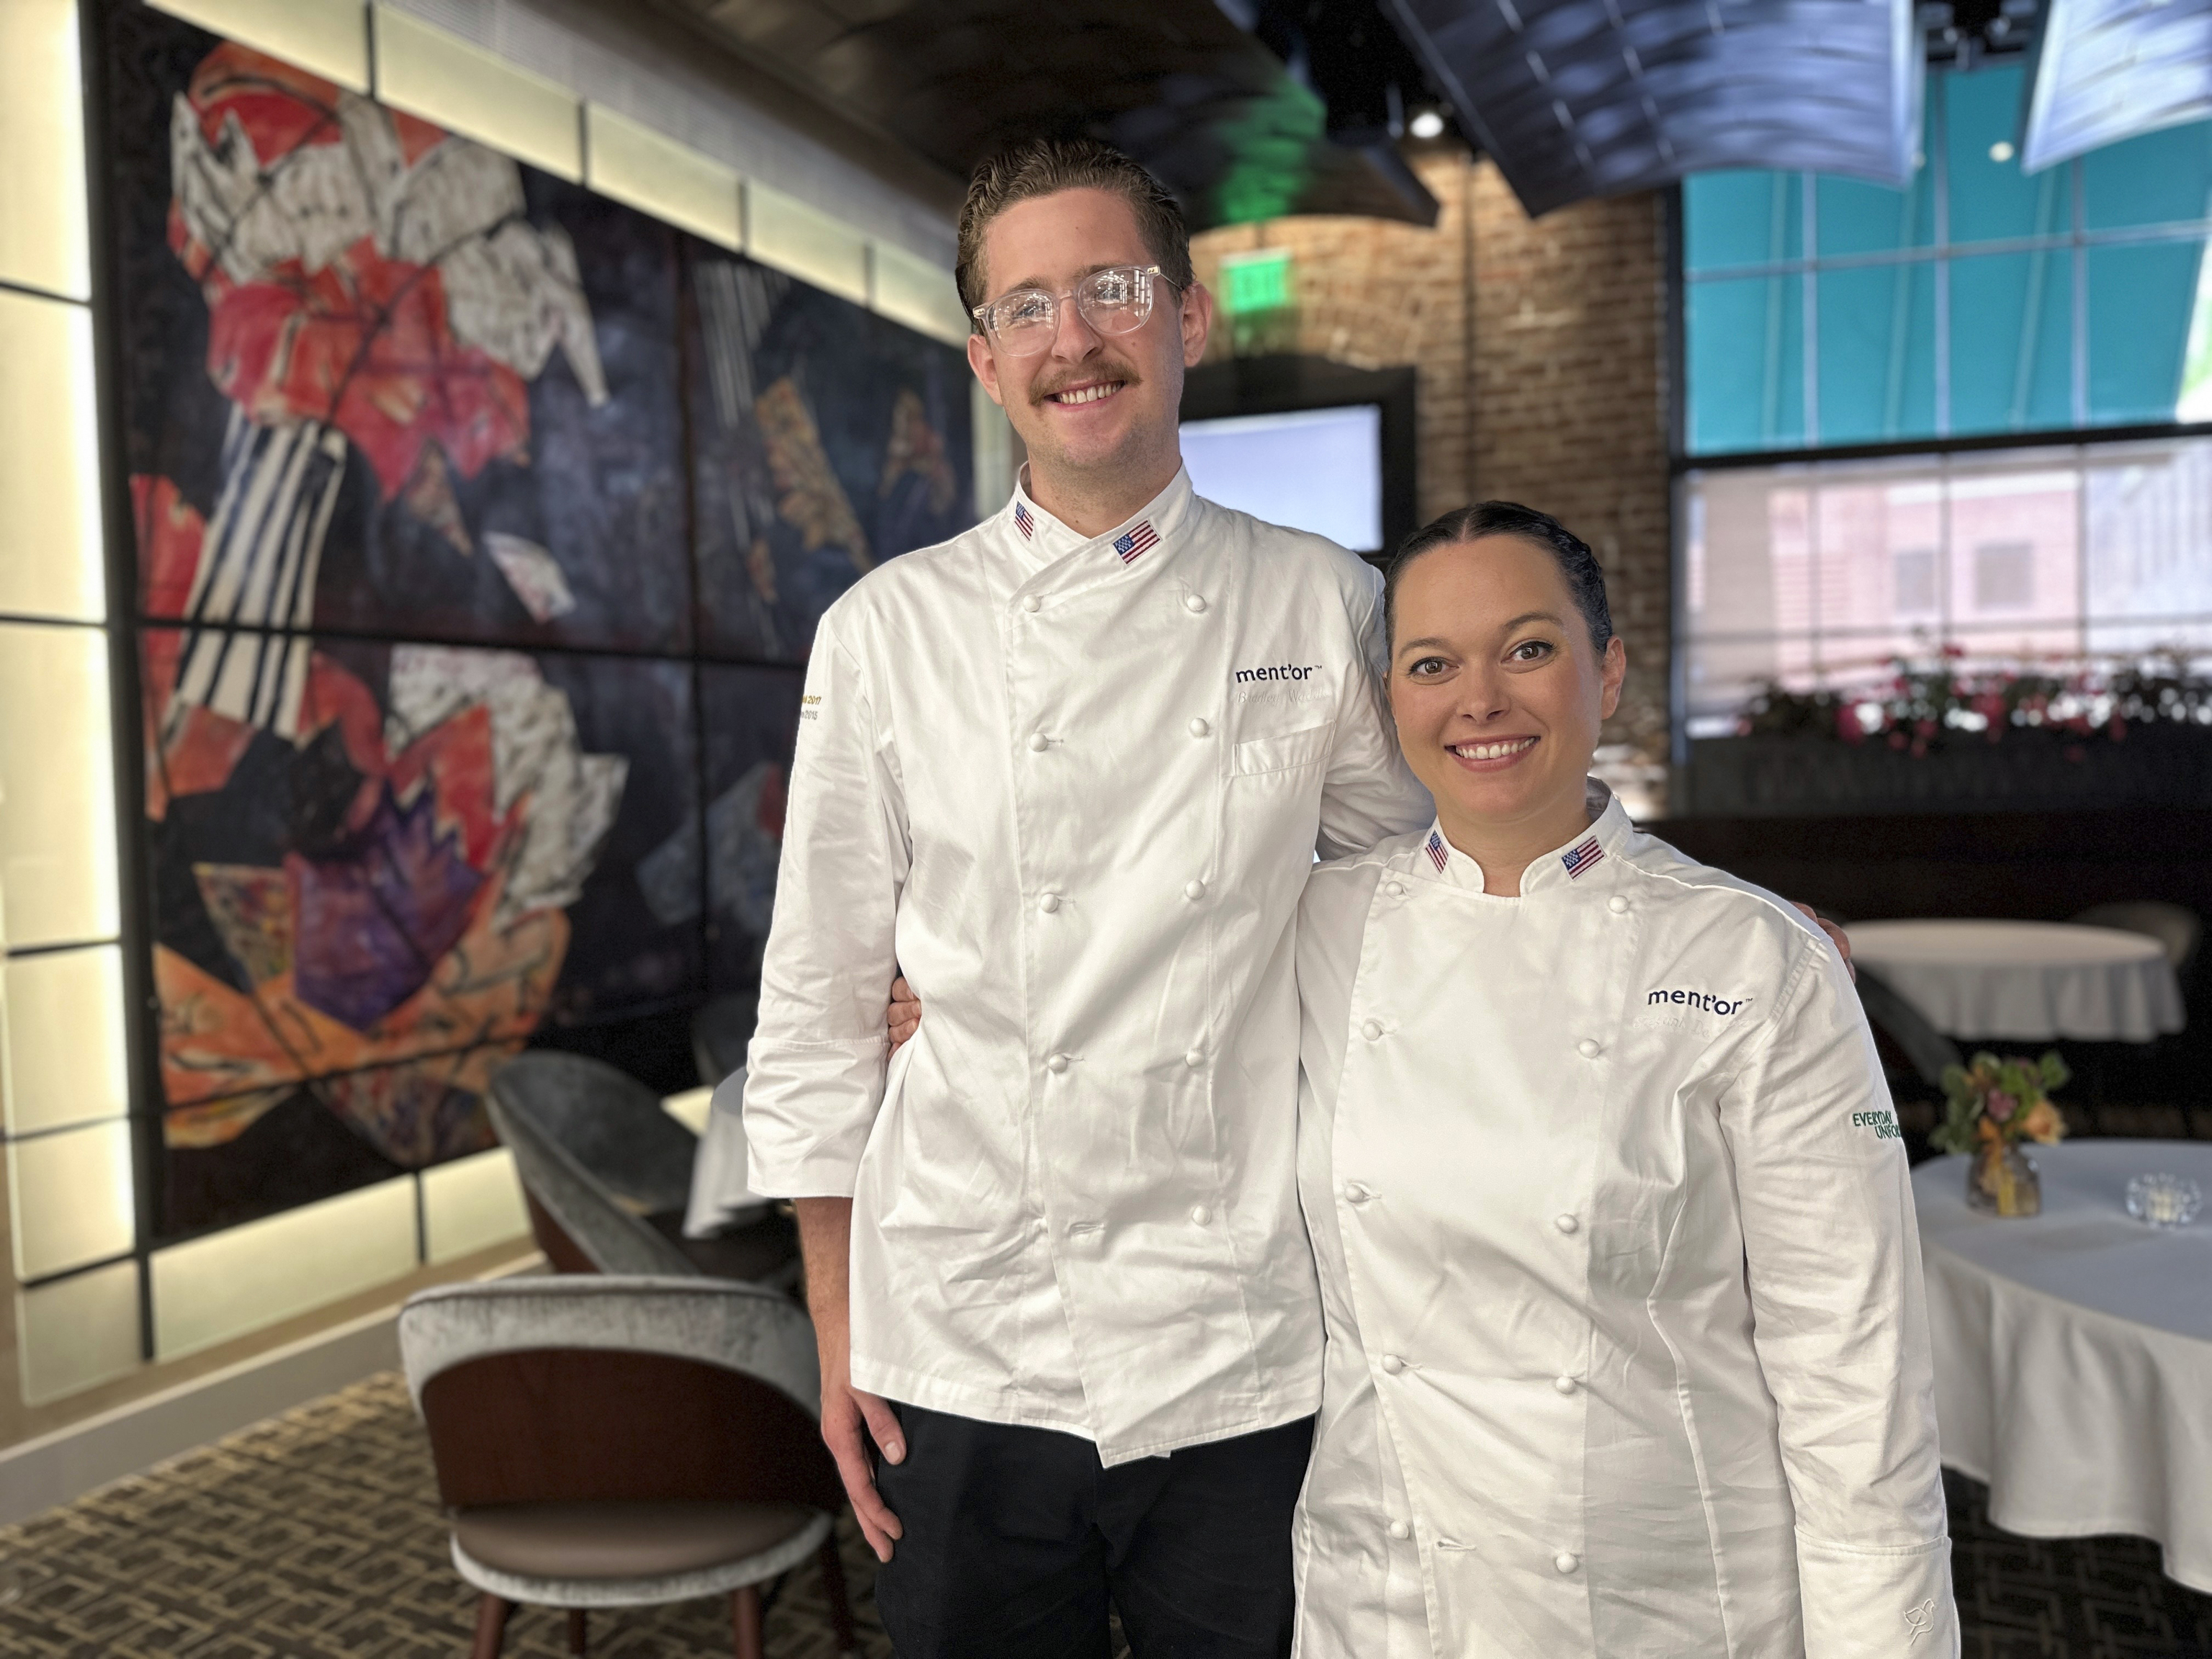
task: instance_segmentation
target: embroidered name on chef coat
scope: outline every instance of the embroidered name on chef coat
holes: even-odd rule
[[[818,719],[819,707],[823,701],[822,696],[809,694],[802,696],[801,719],[810,720]]]
[[[1694,990],[1674,989],[1653,989],[1647,994],[1647,1004],[1667,1004],[1695,1007],[1705,1012],[1727,1016],[1733,1015],[1742,1008],[1749,999],[1742,998],[1731,1000]]]

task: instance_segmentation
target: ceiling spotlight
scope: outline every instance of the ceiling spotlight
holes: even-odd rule
[[[1408,131],[1414,138],[1425,141],[1438,138],[1444,131],[1444,118],[1441,112],[1432,108],[1425,108],[1414,114],[1408,124]]]
[[[2014,147],[2010,142],[2001,140],[1991,144],[1989,153],[1991,160],[1999,164],[2008,163],[2015,154]]]

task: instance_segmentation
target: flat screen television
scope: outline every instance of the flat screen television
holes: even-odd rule
[[[1199,366],[1186,376],[1181,410],[1182,452],[1198,494],[1267,521],[1316,532],[1377,562],[1415,527],[1415,370],[1410,367],[1368,371],[1315,357],[1290,355],[1231,359]]]
[[[1182,453],[1198,494],[1273,523],[1318,533],[1353,551],[1373,552],[1383,547],[1382,408],[1373,403],[1184,422],[1182,428]]]

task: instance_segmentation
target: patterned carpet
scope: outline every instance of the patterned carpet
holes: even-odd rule
[[[0,1530],[0,1654],[19,1659],[454,1659],[468,1651],[475,1597],[451,1570],[424,1443],[399,1376],[386,1373],[15,1528]],[[1955,1577],[1971,1659],[2212,1659],[2212,1601],[2160,1577],[2157,1547],[2129,1538],[2041,1542],[2002,1534],[1986,1523],[1980,1487],[1951,1479]],[[725,1602],[718,1599],[653,1610],[622,1610],[594,1615],[591,1651],[605,1659],[684,1659],[731,1652]],[[829,1659],[834,1650],[817,1579],[809,1568],[786,1581],[768,1618],[772,1659]],[[507,1652],[517,1659],[561,1659],[567,1644],[558,1614],[524,1608],[511,1624]],[[848,1525],[842,1538],[848,1573],[869,1659],[890,1653],[872,1614],[871,1559]]]

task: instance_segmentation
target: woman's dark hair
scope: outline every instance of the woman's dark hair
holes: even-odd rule
[[[1550,552],[1587,626],[1595,649],[1602,655],[1613,635],[1602,571],[1589,546],[1550,515],[1513,502],[1491,501],[1452,510],[1409,536],[1395,554],[1387,569],[1385,585],[1386,629],[1395,650],[1395,611],[1397,590],[1404,572],[1419,557],[1438,548],[1494,536],[1514,535]]]

